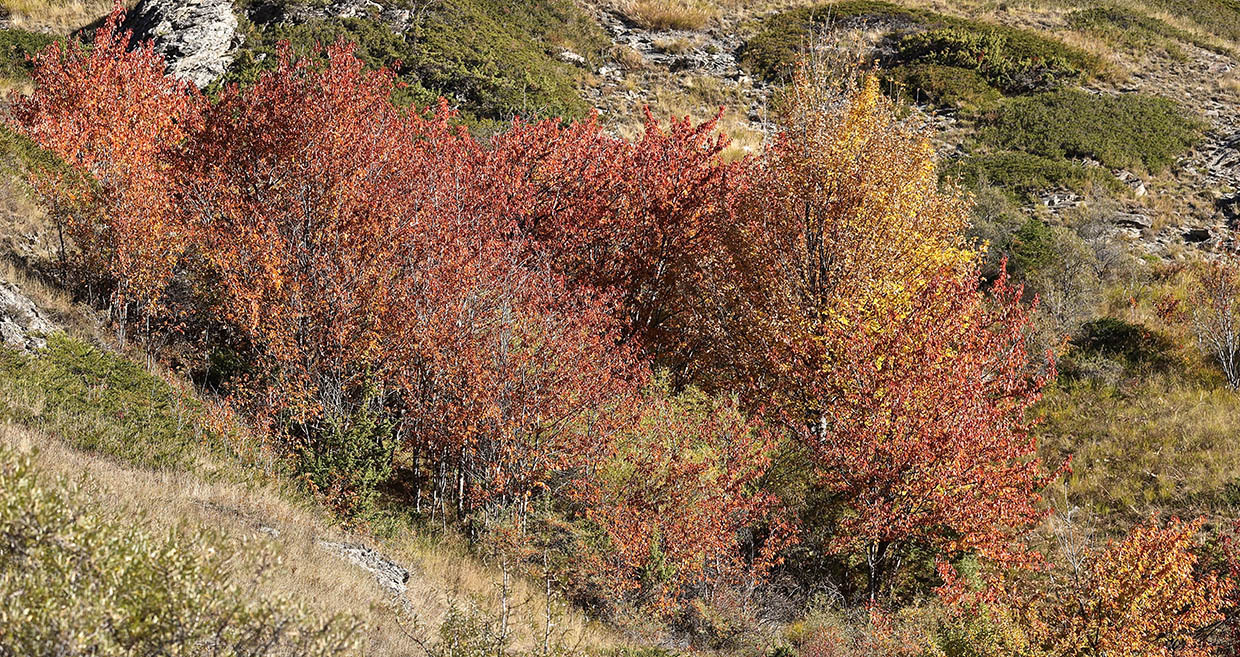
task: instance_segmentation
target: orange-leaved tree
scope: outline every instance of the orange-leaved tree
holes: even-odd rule
[[[1019,619],[1025,626],[1031,646],[1040,654],[1067,657],[1083,657],[1087,655],[1113,655],[1117,657],[1146,657],[1156,655],[1206,657],[1214,653],[1202,632],[1225,618],[1223,612],[1234,583],[1225,575],[1204,572],[1199,568],[1196,542],[1203,520],[1185,522],[1174,518],[1163,525],[1154,520],[1133,528],[1125,537],[1108,542],[1104,549],[1090,549],[1049,580],[1037,579],[1037,587],[1009,600]]]
[[[149,44],[131,45],[129,33],[117,29],[122,17],[119,7],[96,32],[94,42],[88,46],[75,40],[56,41],[32,58],[34,91],[29,97],[13,97],[12,114],[19,130],[90,178],[92,184],[48,171],[36,171],[34,185],[47,201],[62,233],[62,258],[69,246],[75,246],[83,260],[77,269],[109,295],[122,323],[131,304],[145,314],[158,313],[166,287],[187,244],[188,235],[173,198],[176,151],[198,127],[204,100],[194,87],[166,76],[164,60]]]
[[[978,278],[951,273],[926,282],[912,298],[915,309],[902,312],[896,304],[869,327],[862,318],[847,316],[828,339],[833,348],[828,375],[815,379],[814,391],[822,401],[816,420],[798,433],[822,484],[844,508],[829,548],[841,554],[863,554],[869,571],[869,596],[876,598],[915,546],[949,559],[967,553],[1004,561],[1028,559],[1019,539],[1044,516],[1039,493],[1052,477],[1039,461],[1027,414],[1050,373],[1031,375],[1028,351],[1029,308],[1020,302],[1020,292],[1001,277],[990,296],[978,290]]]
[[[975,272],[976,254],[969,250],[961,232],[967,221],[967,197],[957,189],[940,187],[932,147],[921,133],[899,122],[873,77],[854,88],[837,89],[802,69],[783,101],[785,125],[763,157],[753,162],[752,184],[729,246],[733,255],[714,289],[733,289],[723,321],[712,327],[708,317],[699,324],[718,336],[717,376],[743,392],[750,406],[769,405],[786,423],[801,449],[796,459],[812,483],[830,492],[832,527],[823,528],[829,551],[863,556],[868,572],[868,597],[877,598],[914,546],[942,553],[972,552],[1005,559],[1019,554],[1016,538],[1039,519],[1037,490],[1046,482],[1025,415],[1049,375],[1032,373],[1025,344],[1030,318],[1018,292],[1001,279],[988,298]]]
[[[454,498],[462,515],[483,502],[519,500],[555,474],[572,470],[602,438],[590,413],[626,391],[630,377],[641,377],[621,339],[606,296],[570,284],[523,237],[515,221],[527,212],[532,197],[520,192],[521,163],[507,153],[482,148],[442,105],[432,117],[400,108],[390,101],[396,80],[390,71],[367,71],[347,44],[327,46],[325,60],[295,59],[282,48],[278,66],[249,87],[227,87],[207,115],[202,135],[186,150],[182,206],[198,229],[200,249],[220,290],[222,312],[252,347],[265,379],[257,382],[254,408],[277,413],[308,441],[358,425],[362,415],[383,418],[372,439],[386,443],[374,456],[383,459],[402,441],[430,476],[435,502]],[[342,447],[330,441],[311,451],[339,452]]]
[[[741,165],[722,163],[720,155],[729,142],[717,133],[716,119],[695,125],[688,120],[672,120],[665,128],[648,112],[643,134],[633,143],[606,134],[594,119],[566,127],[551,121],[530,125],[518,123],[494,140],[494,148],[519,162],[519,178],[511,193],[528,193],[531,202],[519,219],[520,229],[548,254],[557,269],[577,284],[614,293],[619,300],[618,317],[624,322],[627,337],[635,338],[654,361],[679,373],[691,368],[701,337],[691,330],[700,305],[709,302],[702,287],[707,273],[726,253],[721,244],[727,227],[732,223],[745,171]]]

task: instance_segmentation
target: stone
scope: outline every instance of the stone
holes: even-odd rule
[[[135,41],[153,41],[155,51],[166,57],[169,73],[175,77],[190,82],[200,88],[205,88],[224,74],[233,59],[235,48],[239,43],[238,22],[230,0],[142,0],[130,14],[125,23],[125,28],[133,30]]]
[[[46,337],[58,331],[57,327],[41,312],[39,308],[14,285],[0,280],[0,336],[6,346],[28,352],[36,351],[46,347]]]
[[[1115,224],[1124,227],[1140,229],[1148,229],[1152,227],[1152,219],[1148,216],[1137,213],[1120,212],[1115,215],[1113,220]]]
[[[353,543],[346,543],[323,541],[319,540],[318,545],[323,548],[349,560],[357,566],[372,573],[381,587],[393,595],[400,596],[407,590],[407,583],[411,574],[407,569],[367,546]]]
[[[587,60],[582,56],[571,51],[565,50],[559,54],[559,59],[564,62],[580,66],[584,66],[587,64]]]

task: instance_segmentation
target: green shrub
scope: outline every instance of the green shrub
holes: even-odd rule
[[[1095,187],[1121,192],[1124,186],[1108,172],[1096,167],[1089,167],[1062,159],[1055,159],[1019,152],[1002,152],[998,153],[970,156],[944,168],[944,177],[958,178],[968,186],[973,186],[984,180],[1008,193],[1014,201],[1025,203],[1035,203],[1037,192],[1051,189],[1064,188],[1083,193]]]
[[[323,426],[310,430],[304,427],[296,427],[293,433],[298,448],[297,468],[308,480],[316,491],[335,507],[336,511],[346,517],[358,517],[375,511],[379,496],[378,487],[389,479],[392,473],[392,459],[395,446],[393,422],[381,411],[368,403],[351,418],[328,418]]]
[[[991,278],[997,276],[1002,262],[1007,255],[1007,249],[1014,233],[1024,225],[1027,219],[1007,194],[984,179],[975,184],[970,221],[967,236],[975,243],[984,243],[987,247],[981,258],[981,275]]]
[[[292,606],[255,595],[252,581],[237,581],[230,571],[231,548],[217,539],[199,533],[152,536],[134,527],[133,518],[109,517],[75,499],[64,482],[41,480],[34,469],[31,457],[0,448],[0,594],[0,654],[22,656],[200,654],[209,645],[210,655],[259,657],[265,655],[338,655],[355,652],[351,629],[341,619],[319,620]]]
[[[576,90],[582,71],[557,59],[562,48],[572,49],[593,61],[608,43],[600,28],[569,0],[550,0],[534,3],[515,3],[504,0],[443,0],[416,13],[414,26],[402,36],[381,21],[366,19],[331,19],[288,26],[250,27],[250,37],[232,65],[227,80],[245,83],[255,78],[259,72],[274,65],[276,43],[287,39],[297,53],[314,53],[317,44],[330,44],[341,38],[358,44],[358,55],[372,67],[391,66],[399,62],[397,73],[408,87],[400,92],[399,101],[425,106],[444,96],[452,105],[459,105],[471,123],[490,125],[517,116],[584,116],[590,109]]]
[[[1147,327],[1111,317],[1105,317],[1086,324],[1070,343],[1077,355],[1106,357],[1117,361],[1130,371],[1139,371],[1147,369],[1164,370],[1175,363],[1175,344],[1170,338]]]
[[[978,111],[994,106],[1001,98],[1000,92],[989,84],[980,74],[973,70],[933,64],[916,64],[897,67],[888,72],[889,79],[903,87],[904,95],[915,101],[927,100],[936,105]]]
[[[185,468],[193,465],[193,446],[208,439],[198,424],[198,403],[130,361],[60,334],[49,337],[48,347],[36,357],[0,347],[0,420],[14,422],[51,433],[82,449],[96,451],[148,468]]]
[[[0,31],[0,76],[22,80],[28,79],[32,68],[28,58],[42,50],[56,40],[55,36],[49,34],[18,29],[5,29]]]
[[[760,21],[757,33],[744,44],[739,54],[742,63],[768,81],[777,81],[788,76],[809,41],[834,22],[861,19],[908,22],[915,25],[934,24],[948,18],[925,10],[908,8],[888,2],[872,0],[846,0],[846,1],[793,9],[775,14]]]
[[[1061,86],[1066,83],[1079,81],[1102,67],[1096,59],[1086,53],[1030,32],[1006,27],[975,24],[943,28],[910,35],[901,40],[899,58],[907,62],[935,64],[975,71],[992,85],[1009,93],[1021,93]]]
[[[1164,169],[1199,140],[1203,126],[1199,121],[1186,118],[1186,110],[1170,99],[1138,94],[1108,95],[1075,90],[1063,91],[1005,100],[1001,108],[982,116],[981,140],[998,149],[1016,151],[1058,160],[1065,158],[1092,158],[1111,168],[1143,168],[1153,171]]]

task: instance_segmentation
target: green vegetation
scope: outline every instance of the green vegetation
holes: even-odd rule
[[[1061,86],[1066,83],[1079,81],[1100,70],[1101,64],[1097,59],[1079,50],[1031,32],[1007,27],[972,23],[912,34],[901,40],[899,58],[907,62],[936,64],[975,71],[992,85],[1009,93],[1021,93]]]
[[[461,108],[469,123],[484,124],[507,120],[515,116],[548,116],[583,117],[589,109],[576,90],[584,72],[558,59],[559,53],[568,48],[593,61],[608,43],[600,28],[569,0],[552,0],[534,3],[514,3],[501,0],[447,0],[416,13],[414,25],[403,36],[381,21],[369,19],[333,19],[262,29],[250,25],[250,37],[234,63],[227,80],[245,82],[253,80],[259,72],[274,65],[276,44],[286,39],[299,54],[313,52],[317,45],[332,43],[341,38],[357,44],[359,57],[372,67],[396,66],[396,71],[407,87],[401,91],[399,101],[427,106],[442,96]]]
[[[743,63],[762,77],[774,81],[782,79],[789,75],[804,47],[823,29],[835,22],[857,19],[896,21],[917,25],[931,24],[947,18],[928,11],[903,7],[892,3],[873,0],[847,0],[840,2],[799,8],[781,12],[762,20],[757,34],[746,42],[739,54]]]
[[[19,29],[5,29],[0,31],[0,76],[11,79],[22,80],[28,79],[31,68],[28,59],[52,43],[56,39],[52,35]]]
[[[991,83],[1008,91],[1022,91],[1083,78],[1098,73],[1103,63],[1094,56],[1034,32],[1000,25],[963,19],[871,0],[851,0],[785,11],[763,20],[756,35],[744,46],[741,56],[744,63],[764,78],[777,80],[787,76],[805,45],[826,27],[835,22],[863,19],[903,24],[915,29],[900,44],[899,62],[907,64],[940,64],[976,71]]]
[[[915,101],[927,100],[938,106],[955,107],[970,111],[978,111],[995,106],[1002,98],[1001,93],[976,71],[963,68],[933,64],[914,64],[895,67],[888,72],[888,79],[902,87],[904,95]]]
[[[1110,42],[1132,50],[1141,51],[1154,47],[1163,49],[1178,56],[1182,55],[1179,43],[1189,43],[1208,49],[1216,49],[1213,45],[1184,30],[1172,26],[1163,21],[1129,9],[1117,6],[1099,6],[1074,11],[1067,16],[1068,25],[1074,29],[1103,38]]]
[[[1175,102],[1164,98],[1135,94],[1113,95],[1093,94],[1078,90],[1065,90],[1058,92],[1004,100],[1001,108],[982,117],[981,140],[996,149],[1018,151],[1056,160],[1067,158],[1091,158],[1110,168],[1142,168],[1152,171],[1164,169],[1199,139],[1203,126],[1197,121],[1185,118],[1186,111]]]
[[[1140,373],[1148,369],[1165,370],[1175,363],[1175,342],[1166,335],[1144,326],[1112,317],[1105,317],[1086,324],[1072,342],[1074,358],[1107,358],[1119,363],[1130,373]]]
[[[1195,23],[1205,31],[1233,41],[1240,40],[1240,3],[1235,0],[1153,0],[1153,4],[1168,13]]]
[[[126,655],[197,654],[208,644],[211,654],[224,656],[303,655],[309,656],[353,653],[353,627],[342,619],[323,621],[285,603],[254,596],[254,582],[231,573],[232,548],[215,537],[197,531],[153,536],[134,528],[133,518],[112,517],[79,501],[65,481],[47,481],[37,476],[31,456],[0,448],[0,576],[0,655],[91,655],[103,657]]]
[[[194,444],[205,442],[207,437],[194,421],[198,414],[198,403],[132,362],[63,335],[53,335],[45,351],[36,356],[0,348],[0,419],[43,430],[60,437],[78,448],[97,451],[147,468],[183,468],[192,465]]]
[[[968,187],[975,187],[980,181],[986,181],[1005,191],[1015,202],[1030,203],[1035,201],[1037,192],[1048,189],[1064,188],[1083,193],[1096,189],[1105,189],[1115,192],[1123,191],[1123,185],[1107,171],[1097,167],[1090,167],[1060,158],[1054,159],[1028,153],[1011,151],[967,157],[945,168],[944,177],[957,178]]]

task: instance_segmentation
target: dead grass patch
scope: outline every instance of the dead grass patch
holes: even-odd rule
[[[707,27],[718,15],[718,9],[714,4],[703,0],[629,0],[620,7],[626,17],[647,29],[656,30],[700,31]]]
[[[38,31],[48,31],[60,34],[67,34],[84,27],[110,12],[113,4],[110,0],[0,0],[0,6],[9,17],[12,27]],[[134,7],[136,0],[128,0],[125,4],[127,9]]]

